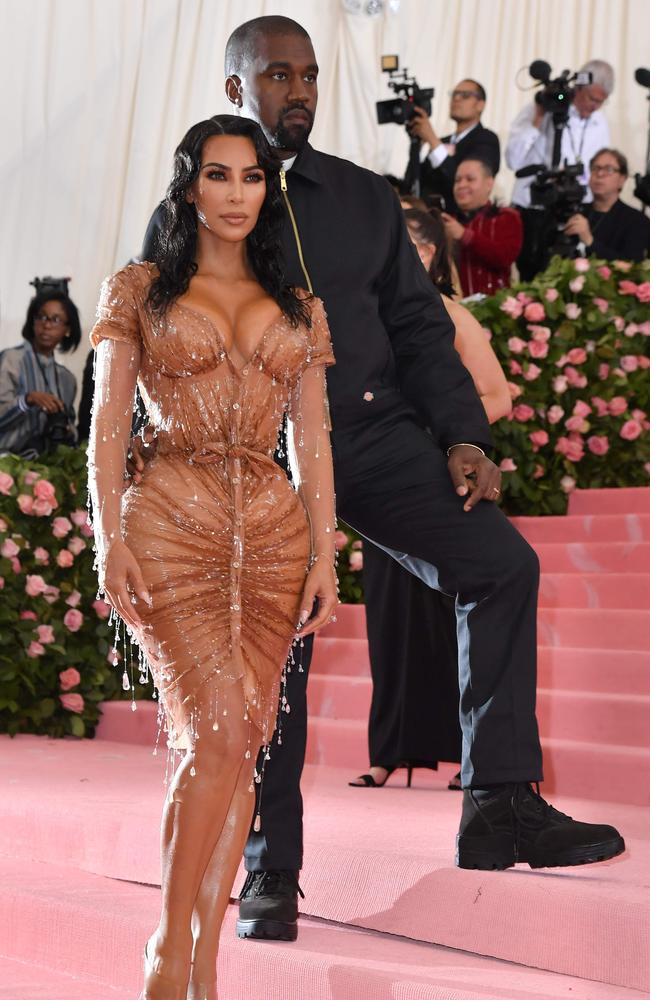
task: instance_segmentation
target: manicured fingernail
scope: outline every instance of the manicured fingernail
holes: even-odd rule
[[[309,617],[309,611],[307,610],[303,610],[300,615],[299,622],[299,626],[302,627],[306,622]]]

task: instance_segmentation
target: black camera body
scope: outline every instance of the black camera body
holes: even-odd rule
[[[582,163],[567,165],[560,169],[540,169],[530,187],[531,201],[532,205],[548,209],[552,209],[554,218],[558,225],[564,225],[570,217],[579,212],[584,199],[585,189],[579,180],[584,170]]]
[[[536,80],[543,84],[542,88],[535,94],[535,102],[541,106],[543,110],[566,121],[570,106],[575,98],[575,87],[589,85],[592,81],[592,73],[572,73],[565,69],[559,77],[551,80],[551,69],[550,64],[543,60],[534,60],[529,67],[529,74]]]
[[[376,102],[377,121],[379,125],[391,123],[405,126],[413,117],[415,107],[421,108],[430,117],[432,110],[432,101],[434,94],[434,88],[421,88],[414,77],[408,75],[408,70],[399,71],[399,57],[395,56],[382,56],[382,71],[389,74],[388,86],[398,95],[403,95],[392,99]]]

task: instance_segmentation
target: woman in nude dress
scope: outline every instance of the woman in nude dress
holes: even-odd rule
[[[334,361],[322,302],[283,283],[279,238],[283,217],[277,164],[259,127],[248,119],[220,115],[192,127],[177,149],[156,261],[126,267],[104,282],[91,339],[96,351],[96,386],[89,464],[100,581],[107,598],[144,650],[163,707],[170,746],[185,751],[167,792],[162,819],[162,914],[145,948],[145,981],[140,1000],[215,1000],[215,973],[219,933],[252,816],[258,749],[270,741],[275,725],[281,675],[294,636],[315,631],[330,619],[337,602],[334,562],[334,495],[324,372]],[[157,436],[157,451],[139,484],[123,488],[136,380]],[[285,414],[289,422],[299,492],[272,458]]]

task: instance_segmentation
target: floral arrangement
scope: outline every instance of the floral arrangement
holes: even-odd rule
[[[47,464],[6,455],[0,458],[0,725],[0,732],[82,736],[93,735],[100,713],[100,701],[123,696],[120,672],[115,667],[123,657],[114,647],[108,620],[110,609],[97,595],[97,579],[93,568],[92,531],[86,509],[86,450],[62,447],[47,457]],[[143,689],[135,683],[140,697]]]
[[[337,554],[337,570],[339,590],[339,598],[342,603],[349,603],[353,604],[362,603],[364,599],[362,578],[363,560],[363,544],[359,535],[343,523],[339,521],[335,535],[335,543]]]
[[[504,474],[503,508],[510,515],[565,514],[568,495],[576,488],[647,485],[650,465],[648,409],[650,405],[648,338],[650,334],[650,260],[637,264],[624,261],[605,262],[585,259],[566,260],[555,257],[546,271],[534,280],[468,305],[491,338],[492,345],[508,377],[514,407],[510,418],[499,421],[493,428],[497,459]]]

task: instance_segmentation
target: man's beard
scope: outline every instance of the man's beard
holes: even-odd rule
[[[313,126],[313,116],[307,108],[299,106],[292,108],[284,108],[280,114],[277,126],[271,137],[272,144],[278,149],[290,151],[296,153],[300,152],[307,142]],[[303,110],[309,119],[309,123],[285,125],[284,118],[290,111]]]

